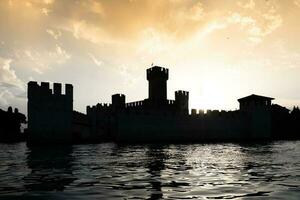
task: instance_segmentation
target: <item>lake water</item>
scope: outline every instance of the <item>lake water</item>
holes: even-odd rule
[[[45,147],[28,148],[25,143],[11,144],[0,144],[0,198],[11,199],[57,199],[265,199],[300,199],[300,141],[277,142],[260,144],[233,144],[229,143],[209,144],[163,145],[118,145],[110,143],[103,144],[77,145],[66,147]]]

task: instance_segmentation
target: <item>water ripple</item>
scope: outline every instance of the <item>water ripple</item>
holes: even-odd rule
[[[79,145],[64,147],[41,147],[29,148],[23,143],[10,145],[0,144],[0,197],[15,199],[20,197],[31,199],[64,199],[68,198],[89,199],[241,199],[256,198],[300,199],[300,141],[289,141],[261,144],[201,144],[179,145],[118,145],[109,143],[105,144]]]

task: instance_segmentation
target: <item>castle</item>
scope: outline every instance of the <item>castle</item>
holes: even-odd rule
[[[28,106],[28,142],[33,143],[72,143],[76,134],[79,132],[83,134],[87,131],[88,123],[86,119],[86,115],[73,111],[73,87],[70,83],[65,85],[65,94],[62,93],[62,85],[59,83],[53,83],[53,89],[54,90],[50,89],[50,84],[47,82],[43,82],[39,86],[37,82],[32,81],[28,83]]]
[[[113,94],[111,104],[107,103],[88,106],[85,114],[73,111],[73,88],[71,84],[66,84],[65,94],[62,94],[60,83],[54,83],[52,91],[48,83],[42,82],[41,85],[32,81],[28,83],[28,143],[61,143],[115,141],[118,142],[196,142],[216,140],[222,141],[243,140],[264,140],[272,138],[272,102],[273,98],[256,95],[252,95],[239,99],[240,109],[235,111],[212,111],[208,110],[206,114],[201,110],[192,109],[191,115],[189,112],[189,91],[175,91],[175,100],[171,100],[167,99],[167,81],[169,77],[169,70],[158,66],[154,66],[146,70],[146,75],[149,85],[148,98],[140,101],[126,103],[126,98],[124,94]],[[286,112],[283,107],[277,105],[276,110],[281,114]]]

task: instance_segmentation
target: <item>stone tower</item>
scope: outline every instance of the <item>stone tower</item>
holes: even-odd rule
[[[154,67],[147,69],[147,79],[149,82],[149,100],[152,102],[163,102],[167,100],[167,87],[168,73],[168,69],[157,66],[154,66]]]
[[[123,94],[116,94],[112,95],[112,107],[113,111],[119,111],[125,109],[125,95]]]
[[[29,130],[28,141],[30,143],[72,143],[72,123],[73,101],[73,87],[70,83],[65,85],[65,94],[63,94],[61,89],[62,85],[59,83],[54,83],[53,87],[53,91],[48,87],[50,86],[48,82],[43,82],[39,86],[37,82],[30,81],[28,84],[28,132]]]
[[[180,90],[179,91],[175,91],[175,103],[177,112],[181,114],[188,114],[189,112],[189,92]]]

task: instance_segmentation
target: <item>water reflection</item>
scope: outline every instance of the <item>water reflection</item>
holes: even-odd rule
[[[281,142],[262,144],[201,144],[179,145],[128,145],[122,146],[114,144],[79,145],[68,147],[54,147],[24,148],[24,145],[10,146],[2,146],[0,153],[0,197],[4,195],[25,195],[32,198],[38,195],[46,199],[80,198],[85,199],[233,199],[264,198],[299,199],[300,193],[300,141],[296,142]]]
[[[149,170],[146,171],[150,174],[149,181],[150,185],[151,184],[150,194],[150,198],[148,199],[159,199],[163,197],[162,187],[161,176],[161,171],[165,169],[165,159],[167,159],[167,157],[165,153],[164,152],[164,148],[160,146],[150,146],[147,151],[146,154],[147,158],[146,165],[145,167]]]
[[[67,186],[75,180],[75,178],[72,173],[72,164],[74,159],[72,156],[72,146],[60,146],[52,147],[48,146],[46,147],[29,147],[29,151],[27,155],[27,166],[31,171],[28,175],[23,178],[26,190],[31,191],[63,191],[65,188]]]

